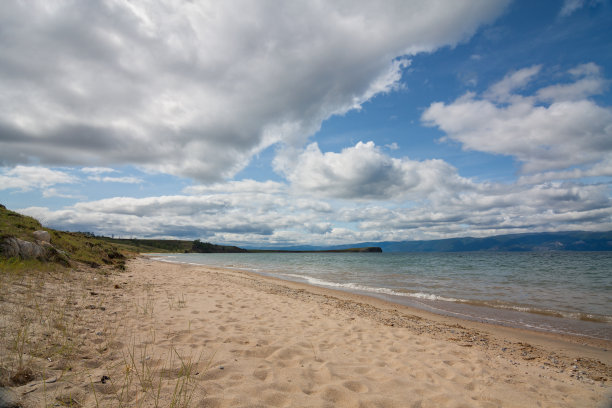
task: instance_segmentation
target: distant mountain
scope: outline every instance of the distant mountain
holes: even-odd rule
[[[335,246],[297,246],[278,248],[273,249],[291,251],[309,251],[336,250],[354,247],[380,247],[385,252],[450,252],[491,251],[509,252],[528,251],[612,251],[612,231],[598,232],[572,231],[574,232],[533,233],[502,235],[483,238],[474,238],[470,237],[445,239],[438,240],[386,242],[367,242]]]

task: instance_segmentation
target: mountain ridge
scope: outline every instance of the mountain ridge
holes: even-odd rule
[[[385,252],[476,252],[480,251],[497,252],[522,252],[545,251],[612,251],[612,231],[591,232],[587,231],[564,231],[560,232],[542,232],[499,235],[481,238],[465,237],[433,240],[362,242],[342,245],[322,246],[315,246],[301,245],[285,247],[273,247],[273,249],[289,251],[305,251],[336,250],[359,246],[360,247],[380,247]],[[254,249],[256,247],[244,246],[248,249]]]

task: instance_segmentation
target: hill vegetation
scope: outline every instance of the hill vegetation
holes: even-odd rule
[[[119,247],[86,234],[73,232],[64,232],[44,227],[34,218],[11,211],[0,205],[0,260],[5,265],[25,260],[12,259],[6,255],[8,243],[11,238],[16,238],[18,242],[39,245],[41,249],[38,256],[30,262],[37,262],[50,261],[67,267],[74,262],[79,262],[94,267],[98,267],[102,265],[109,265],[120,269],[124,268],[126,258],[136,253],[135,248],[124,246]],[[35,231],[45,231],[49,233],[50,243],[46,245],[37,243]]]

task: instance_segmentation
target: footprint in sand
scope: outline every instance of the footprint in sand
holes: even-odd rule
[[[258,380],[265,381],[269,374],[269,370],[259,369],[261,370],[255,370],[253,373],[253,377],[257,378]]]
[[[343,386],[351,391],[359,393],[367,392],[369,390],[367,386],[357,381],[347,381],[342,384]]]

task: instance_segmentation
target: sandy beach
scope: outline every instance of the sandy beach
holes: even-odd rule
[[[612,402],[612,342],[520,330],[452,319],[361,296],[263,277],[242,271],[164,263],[141,257],[129,262],[126,271],[104,275],[94,270],[73,271],[68,278],[45,279],[43,285],[27,278],[3,283],[1,300],[4,340],[10,340],[16,311],[38,313],[32,321],[29,335],[37,348],[22,350],[32,368],[28,382],[12,388],[24,407],[55,406],[105,407],[109,406],[270,407],[608,407]],[[63,342],[59,333],[56,343],[72,345],[69,353],[53,352],[40,340],[55,333],[50,325],[54,305],[61,301],[66,329]],[[17,364],[14,348],[2,349],[4,365]],[[30,305],[47,304],[39,310]]]

